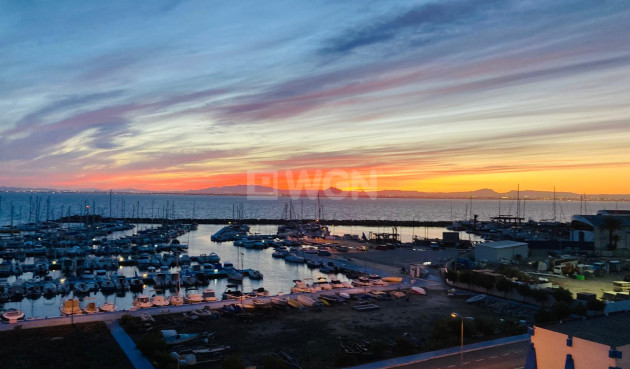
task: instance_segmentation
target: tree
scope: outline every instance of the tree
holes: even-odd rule
[[[458,278],[458,274],[455,270],[449,269],[448,269],[445,276],[446,276],[446,279],[454,283],[457,282]]]
[[[518,283],[520,284],[516,284],[515,288],[519,294],[523,297],[523,301],[525,301],[526,298],[532,294],[532,292],[531,288],[528,284],[524,283]]]
[[[471,272],[467,270],[463,270],[458,272],[458,276],[457,279],[462,283],[468,283],[470,286],[470,284],[472,280],[471,276]]]
[[[477,285],[486,289],[486,292],[494,286],[494,277],[484,274],[479,274],[476,283]]]
[[[544,302],[548,300],[548,294],[545,290],[539,289],[533,289],[532,291],[531,289],[531,294],[538,303],[540,303]]]
[[[602,219],[601,230],[608,230],[608,250],[616,250],[617,246],[617,242],[619,241],[619,236],[615,237],[615,232],[621,228],[621,222],[618,217],[611,216],[607,216]]]
[[[561,287],[556,289],[555,289],[552,294],[555,300],[559,302],[564,302],[568,304],[572,304],[573,298],[572,294],[570,291]]]
[[[505,278],[501,278],[497,281],[496,285],[496,289],[501,292],[504,292],[504,298],[514,287],[514,283],[511,281]]]
[[[567,317],[571,314],[572,308],[570,304],[563,301],[558,301],[553,305],[552,310],[557,319],[561,320],[566,318]]]
[[[587,304],[587,308],[592,311],[602,311],[605,309],[606,305],[607,304],[603,301],[595,299],[591,299],[593,300],[588,300]]]

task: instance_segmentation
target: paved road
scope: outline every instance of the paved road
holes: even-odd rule
[[[505,345],[481,349],[464,353],[463,360],[463,369],[522,369],[525,364],[529,343],[528,341],[524,341]],[[456,369],[460,368],[460,353],[452,354],[451,355],[424,361],[423,362],[392,367],[398,369]]]
[[[530,337],[529,333],[521,335],[464,345],[464,369],[509,369],[522,368],[525,363]],[[460,367],[460,347],[452,347],[440,350],[364,364],[349,369],[380,369],[385,368],[418,369],[455,369]]]
[[[110,330],[112,335],[128,358],[134,367],[136,369],[154,369],[154,368],[146,357],[137,349],[135,344],[133,341],[119,324],[117,321],[108,321],[106,324]]]

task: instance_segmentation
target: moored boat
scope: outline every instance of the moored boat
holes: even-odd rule
[[[410,288],[410,292],[417,295],[426,295],[426,291],[421,287],[417,287],[415,286]]]
[[[188,293],[185,298],[185,301],[190,304],[199,303],[203,302],[203,298],[201,294],[197,293]]]
[[[99,310],[103,312],[112,312],[116,311],[116,307],[113,303],[105,301],[102,305],[99,306]]]
[[[91,314],[98,313],[99,311],[94,302],[89,302],[88,305],[82,310],[87,314]]]
[[[151,298],[151,304],[152,302],[153,306],[162,307],[167,306],[169,305],[169,301],[165,299],[165,297],[160,295],[156,295]]]
[[[64,303],[60,306],[60,310],[63,315],[81,315],[83,312],[81,308],[79,306],[79,300],[75,298],[71,298],[64,301]]]
[[[170,305],[175,306],[183,305],[184,303],[184,299],[182,296],[178,295],[171,295],[168,300],[168,303],[169,301]]]
[[[153,306],[153,304],[150,299],[148,295],[141,294],[136,297],[133,302],[133,306],[137,308],[149,308]]]
[[[9,308],[9,309],[4,310],[1,315],[3,319],[7,320],[10,323],[15,323],[19,320],[24,318],[25,314],[24,312],[18,309],[13,308]]]

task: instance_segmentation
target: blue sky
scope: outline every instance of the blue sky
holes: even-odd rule
[[[630,103],[630,4],[617,1],[451,1],[272,1],[268,2],[168,1],[50,2],[0,1],[0,108],[4,112],[0,122],[0,185],[72,188],[198,189],[210,186],[244,183],[246,171],[305,170],[378,170],[380,188],[414,189],[424,191],[474,189],[484,187],[506,190],[515,188],[550,189],[554,184],[566,191],[597,193],[630,192]]]

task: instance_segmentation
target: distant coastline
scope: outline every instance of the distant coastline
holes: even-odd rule
[[[111,192],[117,194],[185,195],[218,196],[249,196],[253,198],[259,197],[263,198],[270,196],[284,198],[314,198],[319,194],[323,198],[356,198],[363,199],[373,198],[428,199],[468,199],[491,200],[513,200],[518,198],[522,200],[557,201],[630,201],[630,194],[580,194],[569,192],[538,191],[534,190],[510,191],[502,193],[489,189],[482,189],[473,191],[455,192],[430,192],[391,190],[369,191],[345,191],[334,188],[329,188],[325,190],[290,190],[259,186],[250,187],[246,185],[211,187],[198,190],[176,191],[151,191],[131,189],[112,189]],[[46,188],[27,188],[0,186],[0,193],[109,193],[111,190],[87,189],[74,190]]]

